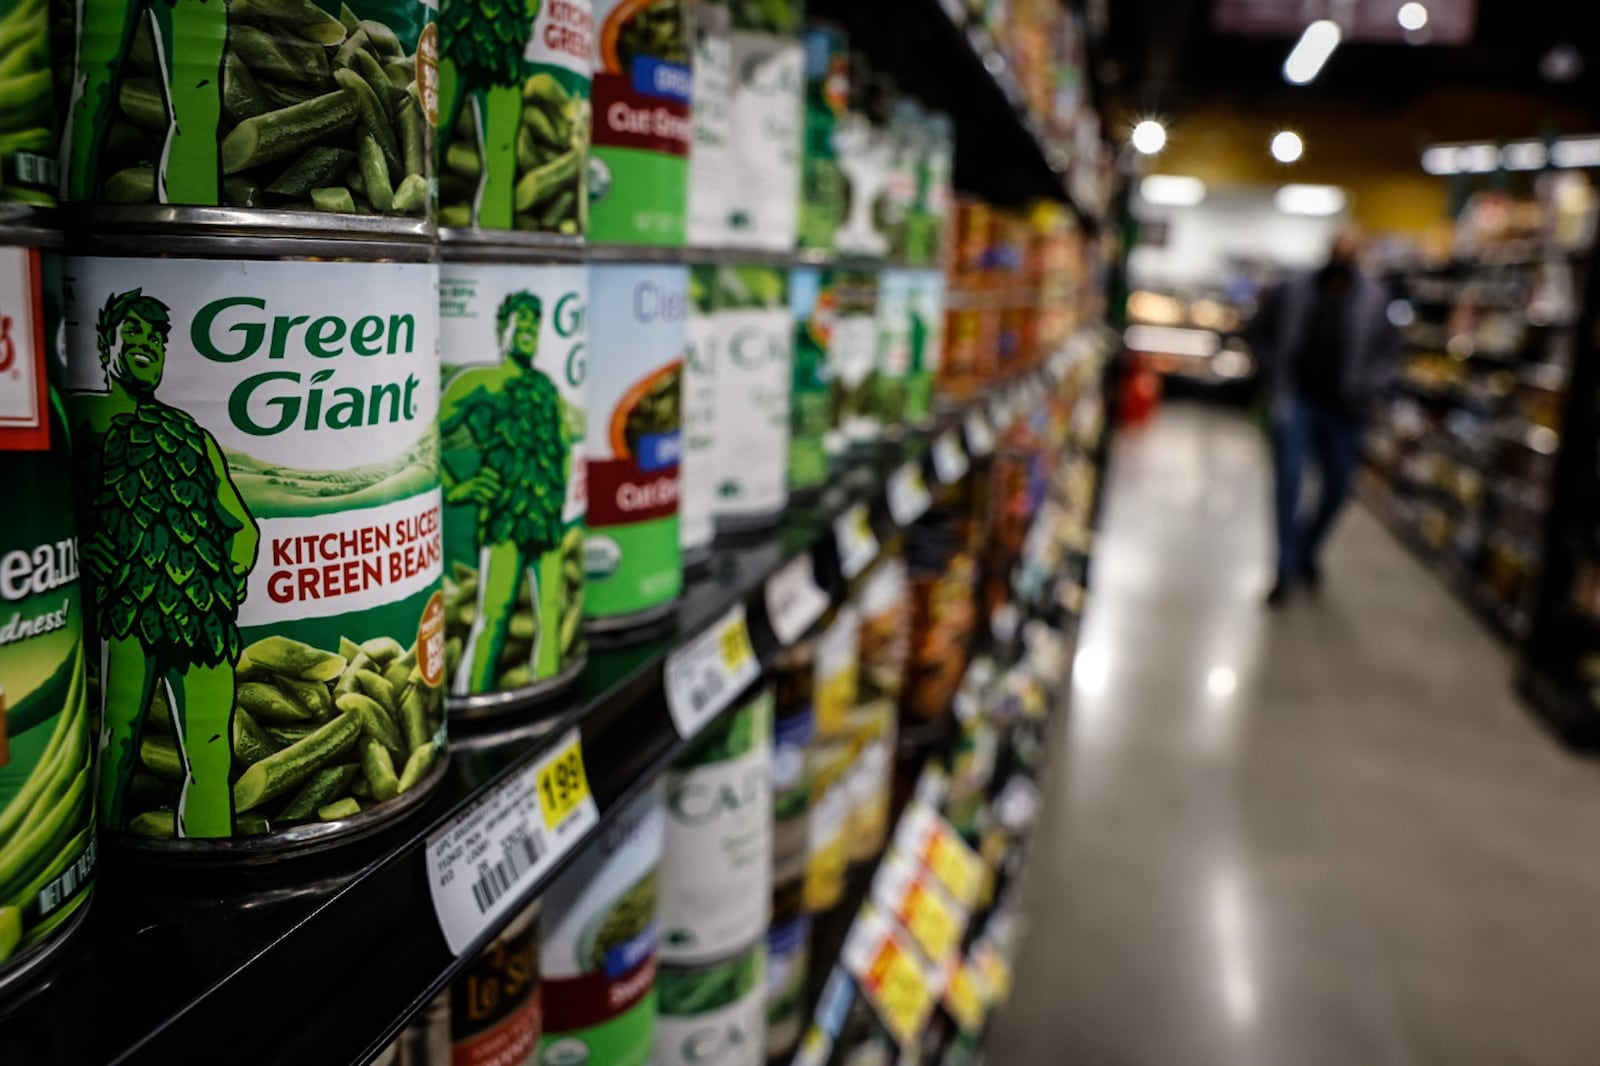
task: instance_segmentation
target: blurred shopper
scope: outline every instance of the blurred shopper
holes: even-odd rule
[[[1371,407],[1386,391],[1398,356],[1400,337],[1387,316],[1389,297],[1382,283],[1360,271],[1361,235],[1346,229],[1334,241],[1326,263],[1315,271],[1291,277],[1267,292],[1250,332],[1260,363],[1269,409],[1275,470],[1275,509],[1278,550],[1276,579],[1266,602],[1275,606],[1283,603],[1297,579],[1315,589],[1320,581],[1318,554],[1349,493],[1359,457],[1364,424]],[[1317,467],[1319,490],[1314,505],[1308,506],[1301,489],[1308,461]]]

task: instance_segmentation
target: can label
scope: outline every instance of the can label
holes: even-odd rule
[[[782,268],[757,266],[725,266],[717,269],[717,317],[724,348],[715,373],[714,438],[716,479],[715,506],[717,517],[738,518],[777,515],[787,503],[787,452],[794,329],[788,308],[787,273]]]
[[[539,926],[530,914],[478,955],[453,983],[449,994],[450,1032],[450,1066],[529,1066],[533,1063],[541,1032],[541,998],[539,986]]]
[[[844,734],[848,714],[855,704],[859,685],[859,669],[860,615],[852,605],[840,607],[831,623],[818,635],[815,646],[814,687],[816,736],[823,739],[838,738]]]
[[[449,263],[442,268],[440,291],[441,348],[446,355],[440,409],[444,550],[449,566],[444,582],[446,668],[452,697],[514,691],[557,676],[582,657],[583,531],[586,497],[584,453],[587,275],[582,266]]]
[[[726,0],[692,0],[694,39],[693,68],[692,147],[690,155],[687,236],[688,243],[695,246],[719,246],[727,243],[727,204],[735,183],[733,148],[733,110],[731,12]]]
[[[834,27],[810,26],[804,36],[804,131],[801,166],[801,194],[799,210],[799,241],[801,248],[831,251],[846,210],[846,188],[834,141],[835,131],[846,113],[849,95],[849,62],[845,36]]]
[[[790,392],[788,474],[791,492],[818,488],[826,483],[828,472],[827,438],[831,416],[828,353],[834,322],[834,290],[823,286],[823,280],[833,275],[817,268],[802,267],[791,270],[789,277],[790,310],[795,332]]]
[[[332,10],[312,0],[237,0],[231,3],[152,3],[147,0],[79,0],[77,49],[63,151],[68,199],[118,205],[185,204],[427,217],[433,201],[433,177],[427,132],[437,120],[439,85],[436,4],[422,0],[353,0]]]
[[[437,418],[439,369],[435,265],[73,257],[64,264],[64,309],[86,570],[93,592],[102,718],[99,818],[108,829],[161,837],[215,838],[276,831],[299,823],[338,820],[381,806],[427,779],[443,748],[444,633]]]
[[[539,1049],[540,1066],[568,1066],[585,1063],[643,1066],[650,1061],[655,1039],[657,1000],[657,941],[656,910],[658,871],[663,845],[663,819],[660,788],[656,786],[638,798],[580,854],[545,894],[541,919],[544,1027]]]
[[[809,962],[808,944],[811,928],[811,918],[803,914],[781,923],[774,923],[767,935],[766,1000],[767,1052],[769,1056],[787,1052],[799,1038]]]
[[[441,0],[439,18],[440,56],[438,126],[439,222],[443,226],[534,231],[581,237],[587,217],[586,163],[590,131],[590,81],[593,59],[594,23],[590,0],[528,0],[524,3],[484,6],[468,0]]]
[[[666,775],[666,845],[662,859],[660,911],[662,961],[673,964],[694,964],[727,956],[759,939],[769,922],[772,869],[772,693],[766,690],[741,709],[714,722]]]
[[[810,785],[804,753],[813,736],[813,712],[809,706],[799,712],[781,716],[775,720],[772,760],[773,815],[774,819],[773,867],[779,874],[803,866]]]
[[[890,269],[881,273],[877,309],[877,339],[873,407],[876,417],[885,425],[896,425],[904,422],[907,402],[907,387],[911,364],[911,277],[908,271]]]
[[[26,502],[0,529],[0,854],[6,861],[0,865],[0,971],[8,960],[44,941],[85,903],[92,887],[95,858],[91,732],[86,698],[79,544],[75,531],[68,438],[59,397],[47,382],[38,253],[31,249],[0,247],[0,313],[8,327],[0,336],[0,467],[9,490]]]
[[[691,969],[664,968],[659,976],[661,1013],[654,1066],[703,1066],[706,1062],[726,1066],[762,1066],[765,1062],[765,942],[747,952],[720,965]]]
[[[910,362],[905,391],[905,417],[913,423],[925,423],[931,415],[934,385],[940,371],[943,345],[944,309],[944,280],[938,271],[920,270],[909,273],[911,283],[909,292]]]
[[[817,741],[808,752],[808,776],[810,780],[810,811],[807,835],[807,857],[803,888],[803,904],[806,911],[815,914],[830,910],[843,897],[848,860],[847,823],[849,812],[847,784],[851,753],[849,744],[841,741]]]
[[[679,514],[682,367],[687,344],[688,268],[671,265],[606,264],[591,266],[592,349],[587,406],[594,429],[588,446],[590,493],[585,560],[587,616],[600,619],[639,612],[674,600],[682,590]]]
[[[680,510],[680,544],[685,553],[708,548],[714,539],[714,519],[717,473],[715,445],[715,428],[718,364],[723,360],[721,323],[716,314],[716,266],[699,264],[690,267],[690,303],[686,328],[687,344],[683,377],[682,448]]]
[[[54,95],[55,80],[49,37],[51,23],[47,0],[0,0],[0,85],[0,110],[5,116],[0,137],[0,203],[23,203],[49,207],[55,204],[59,181],[56,109]]]
[[[736,4],[732,38],[732,140],[735,175],[724,201],[729,243],[787,253],[794,247],[800,210],[801,132],[804,112],[805,50],[797,36],[799,13],[793,0],[778,0],[767,4]]]
[[[590,238],[599,242],[679,246],[685,241],[691,89],[687,0],[595,0],[597,32],[593,83]]]
[[[881,429],[881,422],[875,411],[875,384],[878,339],[877,308],[879,293],[879,277],[875,273],[863,271],[834,271],[835,314],[828,358],[832,395],[832,423],[828,443],[829,460],[838,461],[852,447],[866,446],[876,441]]]

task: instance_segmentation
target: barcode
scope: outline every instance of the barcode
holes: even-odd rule
[[[520,830],[501,842],[502,858],[491,862],[480,862],[478,869],[480,876],[473,886],[473,892],[480,914],[485,913],[530,869],[536,865],[544,853],[542,834]]]
[[[720,671],[714,670],[702,671],[699,685],[691,686],[690,697],[693,710],[698,713],[703,711],[715,700],[721,696],[725,686],[725,681]]]

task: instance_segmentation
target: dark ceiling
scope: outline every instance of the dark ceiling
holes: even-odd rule
[[[1437,13],[1430,30],[1434,44],[1406,44],[1393,17],[1400,0],[1113,0],[1104,7],[1107,26],[1096,72],[1112,103],[1136,112],[1180,110],[1200,102],[1259,107],[1399,109],[1434,89],[1504,89],[1588,108],[1593,117],[1600,104],[1600,46],[1587,28],[1593,19],[1576,15],[1589,4],[1577,0],[1428,0]],[[1352,30],[1312,85],[1298,88],[1283,81],[1281,66],[1299,31],[1309,20],[1331,14]],[[1541,59],[1563,42],[1578,47],[1584,67],[1574,80],[1553,84],[1541,74]],[[1448,39],[1465,40],[1461,46],[1436,43]]]

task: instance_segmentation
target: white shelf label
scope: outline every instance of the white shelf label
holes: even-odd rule
[[[897,525],[905,529],[927,512],[932,503],[932,497],[918,462],[906,462],[890,476],[887,486],[887,497],[890,514]]]
[[[686,739],[693,737],[759,675],[760,667],[751,645],[744,606],[741,602],[730,609],[718,623],[669,655],[665,666],[664,681],[668,708],[680,736]]]
[[[786,647],[800,639],[825,612],[830,602],[826,593],[815,583],[812,555],[805,551],[769,577],[765,587],[765,602],[769,620],[778,639]]]
[[[933,457],[936,476],[941,483],[948,485],[957,482],[964,477],[969,468],[969,459],[955,431],[943,433],[935,442],[933,448]]]
[[[538,880],[598,822],[598,813],[585,775],[578,731],[573,728],[538,762],[510,778],[426,841],[425,859],[430,893],[440,929],[453,954],[461,955],[489,929],[499,924]]]
[[[993,451],[995,443],[994,436],[989,422],[980,410],[974,409],[966,418],[964,426],[967,450],[973,455],[980,457],[987,456]]]
[[[858,503],[851,506],[834,521],[834,528],[842,574],[848,580],[852,580],[858,576],[871,564],[878,554],[879,546],[870,524],[870,517],[866,504]]]

